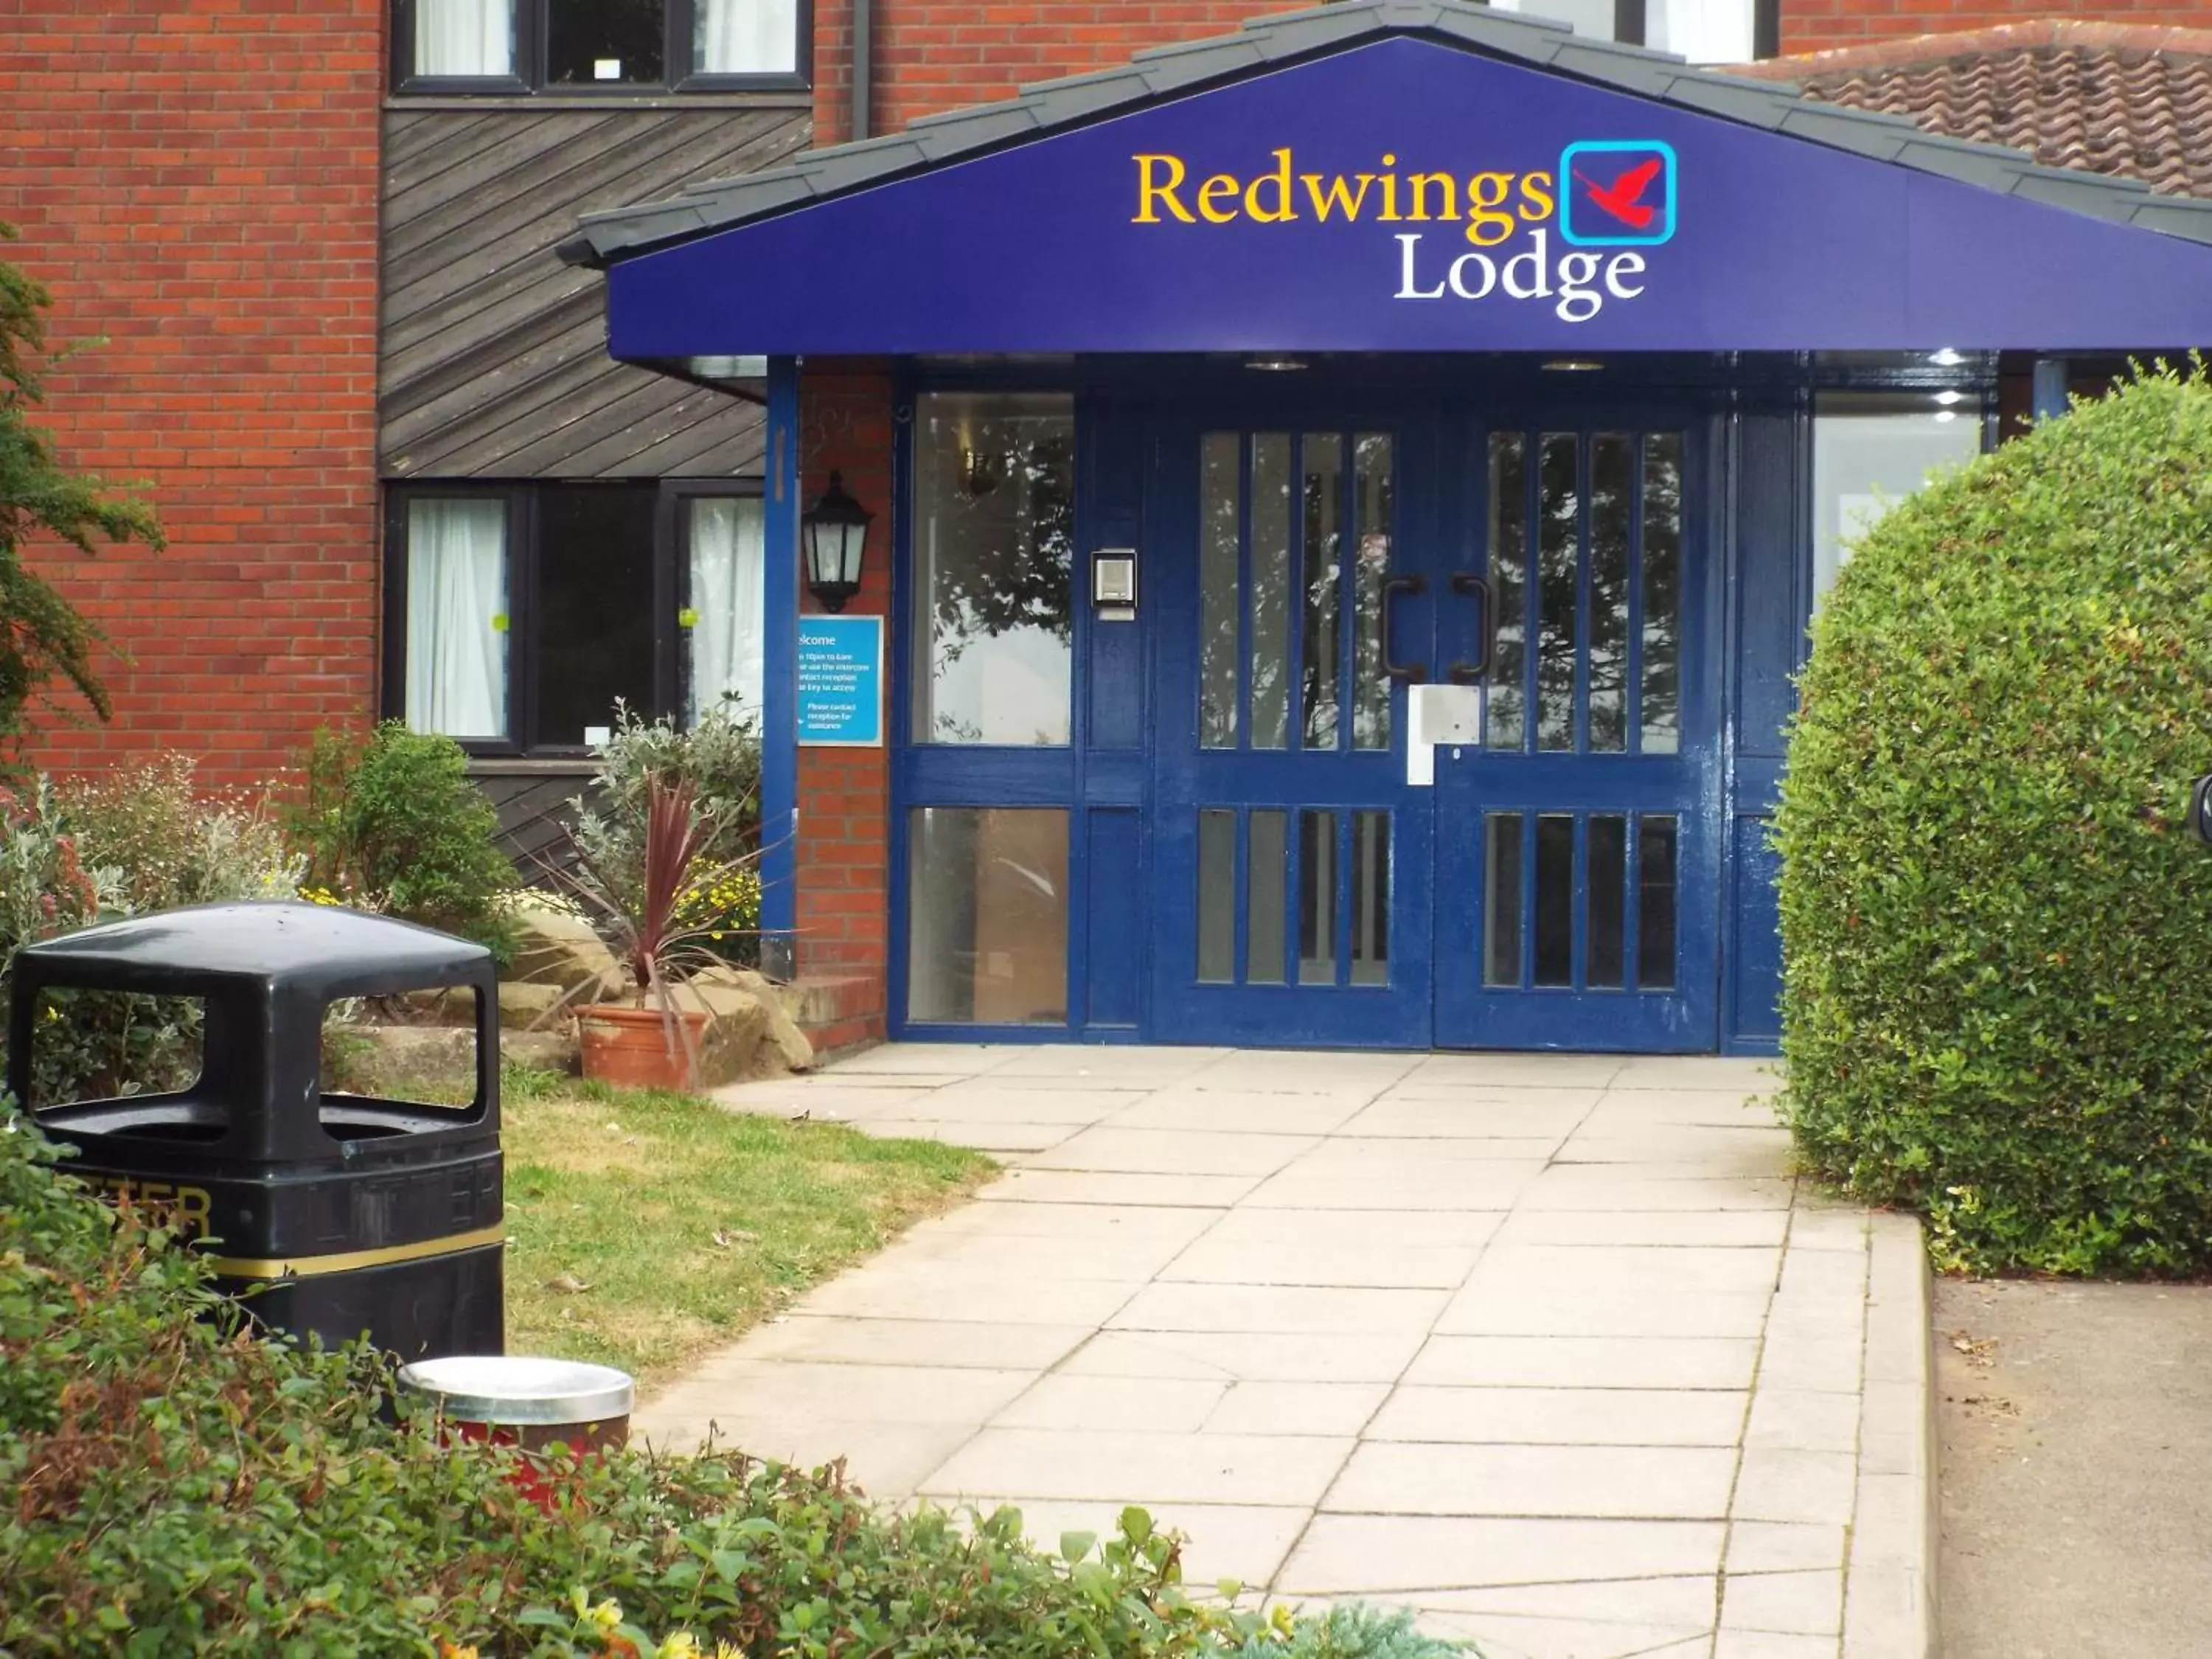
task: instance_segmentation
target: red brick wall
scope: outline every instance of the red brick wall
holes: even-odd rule
[[[872,125],[876,134],[893,132],[917,117],[1012,96],[1022,85],[1120,65],[1145,48],[1234,33],[1248,17],[1304,8],[1280,0],[877,0],[874,8]],[[815,9],[816,112],[817,144],[830,145],[850,137],[852,0],[818,0]]]
[[[2212,27],[2212,3],[2186,5],[2142,3],[2141,0],[2067,0],[2054,5],[2048,0],[1780,0],[1780,47],[1784,54],[1797,54],[1862,45],[1881,39],[1972,31],[1996,25],[2056,18],[2170,27]]]
[[[799,823],[795,844],[798,969],[804,978],[851,975],[873,980],[872,1035],[880,1036],[889,933],[889,745],[852,749],[801,747],[798,769]],[[846,606],[846,615],[890,615],[891,590],[893,410],[889,375],[873,366],[806,370],[801,383],[801,501],[810,504],[826,486],[833,469],[862,506],[874,514],[860,592]],[[802,590],[802,610],[819,609]],[[843,1033],[838,1042],[857,1040],[857,1033]]]
[[[52,372],[42,416],[68,464],[117,480],[145,480],[170,536],[167,552],[117,548],[90,562],[61,550],[49,568],[132,659],[106,663],[117,712],[112,726],[43,738],[35,757],[62,767],[94,766],[134,752],[179,749],[207,757],[211,779],[250,783],[284,763],[318,723],[360,718],[372,708],[377,618],[374,433],[378,125],[384,0],[14,0],[0,56],[0,212],[22,235],[0,250],[52,289],[52,337],[108,341]]]

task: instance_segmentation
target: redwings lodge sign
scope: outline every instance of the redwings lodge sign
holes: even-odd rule
[[[1589,322],[1610,301],[1632,302],[1643,294],[1648,250],[1670,241],[1677,226],[1677,159],[1670,145],[1656,140],[1584,140],[1565,145],[1554,168],[1486,172],[1415,171],[1386,151],[1374,170],[1352,173],[1301,171],[1289,146],[1270,151],[1271,166],[1244,174],[1218,171],[1194,182],[1186,160],[1170,153],[1133,153],[1136,226],[1316,223],[1352,231],[1387,227],[1376,239],[1377,277],[1396,281],[1389,297],[1402,301],[1545,301],[1565,323]]]

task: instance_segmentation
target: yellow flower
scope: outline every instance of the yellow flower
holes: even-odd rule
[[[603,1634],[611,1633],[623,1621],[623,1609],[618,1602],[610,1597],[590,1608],[585,1619]]]
[[[688,1631],[678,1630],[665,1638],[656,1650],[656,1659],[701,1659],[702,1650],[696,1638]]]
[[[442,1639],[440,1644],[440,1659],[478,1659],[478,1649],[473,1644],[459,1645]]]

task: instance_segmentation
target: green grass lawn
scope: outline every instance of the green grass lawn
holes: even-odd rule
[[[951,1207],[994,1170],[988,1158],[932,1142],[873,1139],[848,1127],[732,1113],[682,1094],[617,1090],[558,1075],[509,1068],[502,1089],[507,1212],[507,1336],[509,1352],[549,1354],[615,1364],[650,1383],[774,1312],[799,1291],[880,1247],[913,1220]]]

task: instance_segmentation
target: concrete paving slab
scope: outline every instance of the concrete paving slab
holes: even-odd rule
[[[927,1477],[918,1490],[931,1495],[954,1497],[970,1492],[1012,1492],[1044,1498],[1118,1501],[1131,1492],[1150,1492],[1163,1504],[1226,1503],[1265,1505],[1314,1505],[1333,1481],[1355,1443],[1348,1437],[1202,1435],[1103,1430],[1048,1431],[994,1426],[983,1430]]]
[[[1364,1432],[1370,1440],[1519,1444],[1736,1446],[1741,1439],[1749,1394],[1729,1390],[1432,1387],[1407,1384],[1396,1388]]]
[[[1362,1442],[1322,1504],[1324,1511],[1352,1513],[1587,1517],[1686,1520],[1722,1518],[1727,1515],[1736,1456],[1733,1448],[1438,1444]]]
[[[1215,1533],[1186,1556],[1192,1577],[1236,1577],[1249,1599],[1359,1596],[1413,1606],[1431,1629],[1477,1638],[1487,1658],[1926,1659],[1929,1622],[1926,1285],[1917,1229],[1799,1189],[1757,1065],[1576,1055],[1422,1055],[920,1045],[745,1097],[750,1109],[851,1111],[876,1134],[913,1133],[1000,1146],[1012,1168],[963,1211],[928,1223],[647,1403],[635,1421],[647,1439],[733,1426],[747,1443],[815,1460],[843,1450],[861,1482],[889,1493],[1015,1501],[1048,1547],[1063,1529],[1105,1532],[1125,1502]]]

